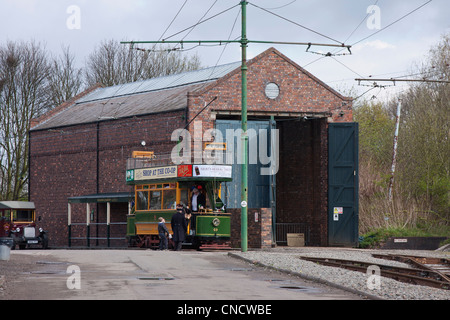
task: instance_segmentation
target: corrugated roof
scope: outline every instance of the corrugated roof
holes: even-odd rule
[[[31,131],[99,121],[174,110],[185,108],[187,104],[187,93],[194,91],[226,75],[240,66],[239,62],[188,72],[131,83],[104,88],[99,88],[77,100],[69,106],[33,127]]]
[[[100,88],[79,100],[75,103],[80,103],[129,95],[133,94],[166,89],[197,83],[201,83],[207,81],[215,80],[222,77],[240,66],[240,62],[233,63],[187,72],[140,81],[131,83],[104,88]]]
[[[0,204],[0,209],[18,209],[18,210],[22,209],[26,210],[27,209],[35,209],[35,205],[34,202],[14,201],[1,201]]]

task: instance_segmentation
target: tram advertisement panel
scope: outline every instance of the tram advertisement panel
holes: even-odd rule
[[[227,178],[231,178],[232,176],[232,167],[228,165],[192,165],[194,166],[193,175],[195,177],[208,177]]]
[[[232,179],[232,165],[195,165],[186,165],[170,166],[149,168],[133,169],[127,170],[126,175],[126,182],[140,182],[152,180],[162,180],[176,178],[213,178]]]
[[[177,176],[177,166],[167,166],[165,167],[148,168],[142,169],[135,169],[134,172],[134,179],[135,181],[146,180],[161,179],[172,178],[176,178]]]

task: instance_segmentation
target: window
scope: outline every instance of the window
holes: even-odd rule
[[[187,205],[185,206],[189,205],[189,194],[188,189],[180,189],[180,203]]]
[[[27,210],[14,210],[13,213],[13,219],[14,221],[27,222],[32,222],[34,218],[33,211]]]
[[[137,191],[136,194],[136,210],[148,210],[148,191]]]
[[[0,220],[10,221],[10,210],[0,210]]]
[[[167,190],[164,190],[163,195],[163,209],[176,209],[176,189],[171,189]]]
[[[136,186],[136,211],[157,210],[176,210],[177,194],[177,183],[167,183],[165,184],[144,185]]]
[[[161,208],[161,191],[151,191],[150,194],[150,206],[149,210],[160,210]]]
[[[280,89],[279,87],[276,83],[270,82],[269,84],[268,82],[265,88],[265,93],[266,97],[273,100],[277,98],[278,97],[280,93]]]

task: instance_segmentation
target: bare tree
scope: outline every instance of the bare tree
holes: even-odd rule
[[[0,47],[0,78],[2,83],[0,95],[0,197],[7,200],[17,200],[24,196],[24,188],[27,184],[28,166],[28,134],[31,118],[35,117],[42,113],[46,104],[45,84],[50,70],[47,55],[42,46],[34,42],[26,43],[20,43],[8,42],[5,47]]]
[[[162,48],[152,51],[144,51],[133,49],[128,46],[122,45],[118,42],[114,40],[109,40],[101,43],[88,58],[86,64],[85,73],[86,81],[89,86],[99,83],[109,86],[152,78],[186,71],[195,70],[200,68],[200,61],[197,55],[190,57],[181,55],[183,53],[166,50]]]
[[[75,96],[82,91],[83,85],[82,69],[76,68],[74,65],[75,56],[70,52],[70,47],[62,47],[62,56],[54,57],[51,62],[48,79],[47,104],[46,108],[51,109],[59,105]]]

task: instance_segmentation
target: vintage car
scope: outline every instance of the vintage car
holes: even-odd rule
[[[35,206],[33,202],[15,201],[0,201],[0,237],[11,237],[14,241],[13,246],[13,250],[17,244],[20,249],[24,249],[32,245],[41,245],[43,249],[48,248],[48,236],[45,231],[41,228],[37,231],[36,229],[35,210]]]

